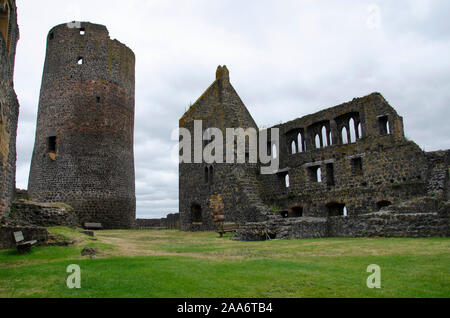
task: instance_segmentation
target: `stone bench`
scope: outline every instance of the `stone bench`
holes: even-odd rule
[[[101,223],[91,223],[88,222],[84,223],[84,228],[86,229],[99,230],[103,228]]]
[[[37,240],[25,241],[24,238],[22,231],[17,231],[19,232],[14,232],[14,237],[19,254],[23,254],[31,252],[31,248],[33,245],[37,243]]]
[[[220,223],[216,232],[220,234],[220,237],[223,237],[223,234],[227,233],[231,233],[238,229],[239,227],[239,225],[235,223]]]

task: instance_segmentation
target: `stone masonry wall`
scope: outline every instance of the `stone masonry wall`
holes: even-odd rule
[[[16,159],[16,144],[17,126],[19,111],[19,104],[14,89],[13,79],[15,58],[16,47],[19,36],[19,31],[17,21],[17,9],[15,0],[7,0],[5,8],[0,8],[0,215],[9,215],[10,203],[14,197],[15,183]]]
[[[194,151],[191,151],[191,163],[180,163],[179,168],[179,196],[181,229],[190,231],[211,230],[216,229],[215,217],[223,216],[225,222],[233,222],[241,224],[253,221],[263,221],[267,219],[270,212],[257,194],[257,186],[256,175],[258,171],[258,164],[218,163],[207,164],[204,160],[200,163],[194,163]],[[223,156],[226,156],[225,142],[226,128],[252,128],[258,131],[256,124],[230,82],[228,70],[225,66],[219,66],[216,73],[216,79],[202,95],[180,119],[180,128],[188,129],[191,133],[191,150],[198,146],[194,144],[194,121],[202,121],[202,133],[208,128],[217,128],[221,130],[224,138]],[[200,144],[202,151],[204,145]]]
[[[134,157],[133,146],[135,94],[135,56],[131,50],[116,40],[111,40],[105,26],[84,22],[59,25],[50,30],[47,41],[47,49],[39,105],[35,143],[30,172],[28,189],[32,200],[42,202],[65,202],[74,208],[81,222],[99,222],[106,228],[132,228],[134,223],[136,207]]]
[[[362,98],[356,98],[349,102],[277,126],[280,130],[280,170],[284,172],[273,176],[261,176],[261,195],[267,205],[276,205],[283,209],[288,210],[295,208],[303,210],[303,215],[322,217],[329,215],[329,207],[337,204],[345,206],[349,215],[354,215],[379,210],[380,204],[395,203],[417,196],[425,195],[427,191],[426,186],[430,168],[430,161],[426,154],[413,142],[404,139],[402,119],[380,94],[375,93]],[[382,125],[379,120],[385,117],[389,121],[389,131],[381,131]],[[354,120],[355,132],[354,140],[350,136],[349,120]],[[341,130],[348,127],[346,136],[347,142],[343,140]],[[289,177],[289,188],[285,184],[286,173]],[[320,140],[320,145],[315,145],[315,139]],[[318,167],[321,180],[317,178]],[[321,127],[327,134],[322,134]],[[291,147],[294,142],[294,151]]]
[[[22,223],[43,227],[60,226],[64,226],[75,227],[79,225],[78,217],[77,216],[71,207],[56,203],[39,203],[27,201],[22,202],[14,202],[12,205],[12,210],[11,217],[16,220],[18,220]]]
[[[47,230],[43,227],[29,226],[8,226],[0,225],[0,250],[5,249],[11,249],[16,247],[16,243],[14,237],[14,232],[22,231],[25,241],[36,240],[38,241],[38,245],[46,242],[48,238],[48,234]]]

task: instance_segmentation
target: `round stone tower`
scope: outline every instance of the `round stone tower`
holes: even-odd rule
[[[74,22],[54,27],[48,34],[46,58],[44,68],[40,95],[35,142],[29,178],[29,193],[32,200],[44,202],[63,202],[72,206],[78,214],[81,223],[90,222],[99,222],[106,228],[130,228],[134,225],[136,204],[133,144],[135,93],[135,55],[129,48],[116,40],[111,40],[106,26],[82,22]]]

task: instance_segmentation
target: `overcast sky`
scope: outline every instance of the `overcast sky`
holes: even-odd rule
[[[231,82],[259,126],[266,127],[290,120],[375,92],[380,92],[404,119],[405,135],[427,151],[450,148],[450,0],[347,1],[223,0],[17,0],[19,25],[21,36],[16,57],[15,86],[20,104],[18,138],[17,187],[26,189],[34,141],[35,128],[47,33],[54,25],[75,20],[103,24],[109,28],[110,35],[130,47],[136,55],[135,167],[136,167],[137,217],[161,217],[178,210],[178,165],[171,160],[170,151],[174,144],[171,135],[184,111],[196,100],[215,78],[216,66],[226,64],[230,72]]]

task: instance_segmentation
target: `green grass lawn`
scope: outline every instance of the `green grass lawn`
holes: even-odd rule
[[[27,255],[18,255],[15,250],[0,251],[0,297],[231,297],[450,297],[450,238],[347,238],[338,238],[244,242],[232,241],[230,237],[220,238],[213,232],[191,233],[171,231],[96,231],[97,242],[74,230],[65,228],[51,228],[50,232],[75,239],[77,244],[66,247],[34,247],[32,253]],[[71,264],[78,264],[81,268],[81,289],[69,289],[66,285],[66,267]],[[378,264],[381,268],[381,289],[369,289],[366,285],[367,274],[366,269],[369,264]],[[97,247],[100,254],[94,259],[81,256],[79,251],[86,246]]]

